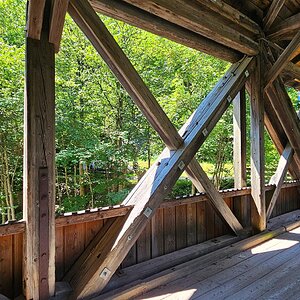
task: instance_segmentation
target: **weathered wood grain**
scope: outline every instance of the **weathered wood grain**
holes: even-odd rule
[[[258,53],[257,43],[250,38],[229,27],[215,19],[212,21],[206,16],[208,15],[197,8],[197,3],[183,0],[173,0],[172,2],[165,0],[142,1],[134,0],[126,0],[126,2],[152,13],[166,20],[211,39],[212,35],[215,41],[248,55],[254,55]]]
[[[266,218],[265,213],[266,207],[265,200],[265,193],[264,186],[265,188],[264,149],[264,102],[262,82],[261,82],[263,74],[263,62],[261,57],[256,57],[256,67],[254,72],[250,76],[250,80],[251,90],[250,95],[251,99],[250,104],[251,102],[251,187],[252,185],[251,193],[253,200],[252,210],[251,212],[253,229],[257,231],[263,231],[266,227]]]
[[[133,6],[123,2],[115,0],[91,0],[90,3],[97,12],[117,19],[150,32],[161,36],[186,46],[214,56],[227,61],[234,62],[238,61],[243,56],[238,52],[214,41],[179,26]]]
[[[30,38],[39,40],[41,35],[43,22],[44,11],[46,0],[33,0],[29,1],[28,11],[27,26],[27,37],[31,37]]]
[[[64,25],[66,13],[67,13],[68,4],[69,0],[53,0],[53,5],[50,24],[49,41],[49,42],[54,44],[56,54],[58,51],[59,53],[60,44]]]
[[[294,153],[294,151],[291,147],[289,143],[288,143],[281,156],[275,173],[272,177],[269,182],[269,184],[275,184],[276,187],[273,194],[268,207],[267,210],[266,217],[267,221],[270,219],[272,212],[274,208],[279,195],[280,191],[282,185],[288,169],[288,167]]]
[[[26,241],[24,245],[25,256],[24,257],[25,264],[24,277],[26,287],[25,294],[28,299],[38,299],[45,281],[49,287],[45,292],[49,296],[54,295],[55,283],[55,180],[54,168],[55,144],[54,128],[55,126],[55,93],[54,70],[55,62],[53,45],[48,42],[48,36],[49,30],[48,26],[51,8],[51,1],[47,0],[45,6],[45,13],[42,31],[40,35],[40,40],[36,40],[26,37],[26,74],[24,132],[24,178],[23,209],[24,219],[26,223]],[[39,184],[39,169],[47,169],[47,181],[45,189],[49,192],[43,197],[41,187]],[[47,274],[46,279],[40,278],[40,261],[45,259],[46,257],[48,262],[44,270]],[[41,5],[43,1],[29,1],[33,11],[41,11]],[[43,242],[42,237],[44,231],[49,237],[49,243],[43,247],[48,250],[40,253],[41,246]],[[37,16],[36,22],[42,22],[41,15]],[[41,211],[42,209],[48,212],[45,217]],[[35,32],[40,33],[40,28]],[[39,38],[38,34],[33,37]],[[41,204],[45,202],[45,207]],[[40,284],[43,279],[43,285]]]
[[[274,41],[279,40],[283,37],[290,32],[297,31],[300,27],[300,13],[297,14],[292,16],[282,21],[282,22],[275,26],[273,26],[271,30],[267,34],[267,38]]]
[[[267,73],[266,76],[265,85],[267,89],[269,85],[273,83],[273,82],[279,75],[290,61],[294,58],[300,45],[300,30],[295,36],[276,61],[272,67]]]
[[[269,7],[266,15],[263,20],[264,31],[268,31],[273,23],[284,4],[285,4],[286,0],[273,0],[271,3],[270,7]]]

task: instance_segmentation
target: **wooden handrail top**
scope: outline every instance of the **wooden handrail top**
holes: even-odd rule
[[[79,224],[89,222],[121,216],[125,215],[130,209],[131,211],[132,206],[128,206],[116,205],[116,206],[97,208],[88,210],[84,210],[75,212],[65,213],[56,217],[56,227],[62,227],[75,224]],[[160,206],[160,208],[172,207],[177,206],[206,201],[207,199],[206,193],[198,193],[194,195],[188,195],[177,197],[174,199],[166,199]],[[0,225],[0,237],[10,235],[16,234],[23,233],[25,229],[25,222],[22,220],[16,222],[12,222],[7,224]],[[237,189],[231,189],[221,190],[220,193],[223,198],[239,197],[251,194],[251,187],[245,187]],[[290,181],[284,183],[282,187],[283,189],[295,187],[300,186],[300,180],[296,180]],[[273,190],[276,186],[268,184],[265,186],[265,190],[268,191]]]

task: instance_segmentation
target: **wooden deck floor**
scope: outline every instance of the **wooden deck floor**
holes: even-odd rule
[[[292,231],[284,233],[260,245],[246,251],[241,252],[232,256],[225,256],[222,260],[212,261],[210,265],[204,268],[200,265],[196,268],[187,276],[155,289],[135,299],[148,299],[154,300],[165,299],[172,300],[176,299],[180,300],[195,299],[267,299],[300,299],[300,226]]]

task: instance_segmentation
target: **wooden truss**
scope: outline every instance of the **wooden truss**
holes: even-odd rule
[[[263,40],[255,41],[255,37],[261,34],[261,29],[257,24],[237,10],[222,2],[199,0],[192,3],[181,0],[171,1],[161,0],[145,1],[127,0],[123,1],[109,0],[58,0],[53,2],[48,0],[29,2],[27,41],[27,61],[26,114],[28,119],[25,125],[28,135],[25,141],[25,180],[24,213],[27,223],[26,228],[25,257],[27,261],[25,268],[26,298],[46,298],[53,295],[55,290],[54,261],[54,195],[53,186],[54,178],[54,51],[58,52],[65,16],[67,11],[88,38],[166,145],[160,156],[124,201],[124,205],[132,207],[126,215],[108,221],[65,276],[64,280],[69,282],[73,290],[70,299],[89,298],[96,296],[101,292],[117,269],[165,197],[184,170],[198,190],[204,189],[215,211],[236,235],[243,235],[243,222],[236,218],[197,161],[194,156],[232,101],[234,105],[234,122],[235,142],[234,151],[236,187],[246,186],[245,99],[245,85],[248,90],[251,100],[251,165],[252,227],[259,232],[265,229],[277,199],[287,171],[295,178],[300,178],[300,128],[298,118],[287,94],[280,76],[282,72],[299,75],[299,69],[289,61],[298,54],[300,35],[296,34],[286,49],[280,52],[277,61],[273,57],[272,43],[265,45]],[[235,62],[178,132],[96,13],[94,9],[205,52],[210,52],[215,56]],[[270,203],[266,210],[264,172],[264,125],[268,131],[281,156],[276,173],[269,182],[276,186]],[[291,23],[271,26],[285,1],[273,1],[264,20],[264,28],[275,40]],[[216,12],[220,14],[215,23],[208,21],[199,7],[208,13]],[[222,25],[225,20],[239,25],[234,29]],[[40,50],[47,54],[42,61],[38,59]],[[35,85],[36,79],[43,83],[41,89]],[[43,206],[47,193],[50,205]],[[47,237],[45,245],[40,242],[43,234]],[[42,22],[46,14],[50,24]],[[186,10],[177,10],[181,4]],[[153,15],[147,14],[146,10],[153,11]],[[214,34],[215,41],[209,39]],[[271,70],[265,75],[265,69]],[[247,55],[241,59],[242,53]],[[42,150],[50,149],[49,153]],[[41,204],[35,208],[35,203]]]
[[[237,235],[241,232],[242,226],[225,203],[219,193],[214,187],[197,161],[192,158],[245,82],[251,71],[251,58],[246,58],[233,65],[221,81],[217,84],[215,88],[200,105],[184,126],[178,133],[124,54],[87,1],[70,1],[69,13],[89,39],[120,81],[165,143],[167,147],[162,153],[157,161],[145,175],[122,204],[134,206],[124,224],[112,224],[108,231],[110,237],[114,237],[114,244],[105,248],[96,246],[97,250],[92,252],[88,259],[80,259],[65,277],[74,289],[72,298],[90,297],[97,292],[101,291],[133,245],[151,217],[159,206],[162,200],[168,193],[182,172],[186,169],[196,187],[204,187],[214,208]],[[98,246],[103,243],[100,237]],[[82,253],[85,258],[88,254]]]

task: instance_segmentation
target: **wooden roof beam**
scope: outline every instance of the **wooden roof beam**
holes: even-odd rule
[[[273,83],[273,82],[279,75],[291,60],[297,55],[298,48],[300,47],[300,30],[279,57],[267,74],[266,79],[266,87]]]
[[[231,21],[235,24],[242,27],[252,33],[256,35],[260,35],[261,33],[261,29],[259,25],[247,16],[240,11],[231,6],[225,2],[221,0],[216,1],[212,0],[197,0],[197,2],[198,2],[227,19]]]
[[[124,2],[116,0],[90,0],[91,5],[97,12],[122,21],[142,29],[166,38],[186,46],[230,62],[236,62],[242,58],[242,54],[234,50],[220,44],[212,40],[167,21],[140,9]]]
[[[52,11],[52,13],[50,23],[49,42],[54,44],[56,54],[59,51],[60,43],[62,35],[65,18],[68,6],[69,0],[54,0]]]
[[[44,11],[46,0],[30,0],[28,6],[27,30],[27,37],[34,39],[40,40],[43,22]]]
[[[267,33],[267,38],[271,40],[279,40],[291,31],[300,29],[300,13],[297,14],[292,16],[287,19],[283,20],[282,22],[275,26],[271,28],[272,29],[268,32]]]
[[[229,27],[225,23],[221,23],[215,18],[209,16],[198,8],[196,3],[183,0],[175,0],[171,1],[165,0],[141,1],[137,0],[125,0],[125,2],[136,6],[144,10],[152,13],[170,22],[174,23],[191,31],[193,31],[206,37],[214,40],[219,43],[243,53],[251,56],[258,54],[258,44],[252,39]]]
[[[264,30],[265,32],[268,31],[276,18],[281,9],[285,3],[286,0],[273,0],[270,6],[266,15],[263,20]]]

